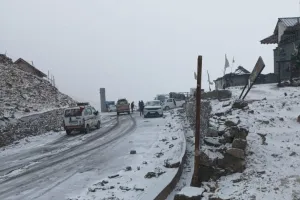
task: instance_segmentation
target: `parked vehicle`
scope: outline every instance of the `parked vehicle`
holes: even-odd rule
[[[153,116],[163,117],[163,108],[162,108],[160,100],[152,100],[154,101],[149,101],[145,104],[144,111],[144,118],[150,117]]]
[[[116,112],[117,110],[117,109],[116,105],[109,105],[108,110],[108,112]]]
[[[184,107],[186,103],[186,101],[184,100],[176,100],[173,98],[168,98],[170,99],[166,99],[165,102],[164,101],[162,108],[163,106],[163,110],[168,110],[178,107]]]
[[[76,107],[73,107],[65,109],[64,114],[63,125],[65,130],[68,135],[73,131],[80,131],[86,133],[90,132],[91,128],[96,127],[94,128],[100,129],[101,121],[99,112],[95,110],[95,108],[91,106],[87,103],[78,103]]]
[[[117,115],[119,115],[121,113],[126,113],[130,114],[130,105],[127,100],[128,99],[119,99],[117,102],[116,108],[117,106]]]

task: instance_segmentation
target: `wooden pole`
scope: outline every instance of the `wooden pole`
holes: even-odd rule
[[[202,63],[202,56],[198,56],[197,77],[196,99],[196,122],[195,141],[195,147],[194,166],[194,171],[192,183],[193,186],[198,186],[199,184],[199,166],[200,158],[199,160],[200,154],[200,122],[201,102],[201,91]]]

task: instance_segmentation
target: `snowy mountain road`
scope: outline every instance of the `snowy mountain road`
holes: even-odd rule
[[[101,173],[99,167],[106,168],[111,157],[118,155],[113,149],[118,143],[122,142],[122,138],[133,131],[137,125],[133,116],[120,116],[119,118],[115,118],[103,124],[103,126],[100,130],[96,130],[87,135],[63,136],[45,145],[31,149],[19,152],[9,156],[1,157],[0,170],[0,199],[51,199],[64,199],[64,191],[54,192],[49,195],[49,191],[55,188],[60,189],[59,185],[65,182],[76,174],[87,173],[96,169],[97,173]],[[68,189],[68,185],[74,191],[78,188],[84,186],[85,182],[90,180],[76,180],[81,184],[75,185],[71,180],[64,189]],[[115,165],[110,165],[106,171],[113,170]],[[80,179],[81,176],[76,177]]]

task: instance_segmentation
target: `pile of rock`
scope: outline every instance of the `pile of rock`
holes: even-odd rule
[[[12,59],[8,57],[4,54],[0,54],[0,64],[2,64],[6,65],[13,64],[13,63]]]
[[[239,126],[240,121],[238,120],[236,121],[228,120],[226,116],[231,114],[231,109],[244,109],[249,105],[245,102],[240,101],[232,103],[232,108],[225,113],[218,113],[212,117],[211,121],[216,123],[211,123],[207,133],[203,140],[203,144],[200,157],[199,177],[201,182],[206,181],[212,180],[216,180],[222,176],[230,174],[237,172],[242,172],[245,168],[245,151],[247,144],[247,140],[246,140],[248,133],[247,129]]]
[[[0,128],[7,123],[17,117],[20,116],[26,115],[31,112],[40,112],[46,109],[50,110],[56,108],[60,108],[69,106],[74,105],[75,101],[68,96],[61,93],[46,80],[38,77],[30,73],[28,73],[18,69],[7,57],[0,56],[0,58],[6,58],[1,62],[9,63],[6,65],[0,62]]]
[[[20,118],[21,119],[16,119],[11,123],[7,123],[6,126],[1,126],[0,129],[0,147],[2,147],[12,143],[15,141],[19,140],[26,137],[31,136],[42,134],[47,132],[52,131],[58,132],[63,130],[62,124],[63,118],[63,113],[64,109],[59,109],[57,110],[51,111],[26,117]]]

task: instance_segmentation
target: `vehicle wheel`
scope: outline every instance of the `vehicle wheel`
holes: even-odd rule
[[[86,125],[86,127],[84,131],[85,135],[86,134],[90,132],[90,128],[89,125]]]
[[[71,134],[71,130],[66,130],[66,134],[69,135]]]
[[[161,114],[160,117],[163,117],[163,114]]]
[[[99,129],[100,129],[101,123],[102,122],[98,121],[97,124],[96,128]]]
[[[171,107],[167,106],[166,105],[165,110],[170,110],[170,108]]]

